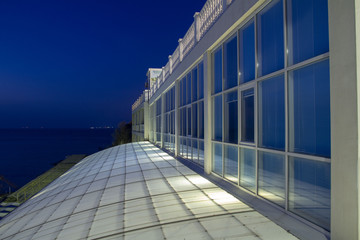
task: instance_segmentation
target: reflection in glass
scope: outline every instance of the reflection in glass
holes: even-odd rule
[[[222,141],[222,95],[221,95],[214,97],[214,102],[213,106],[214,112],[213,110],[214,127],[213,132],[214,134],[213,139],[218,141]]]
[[[238,141],[238,119],[237,98],[237,90],[235,90],[225,95],[225,120],[224,118],[225,124],[225,141],[232,143],[237,143]]]
[[[258,90],[259,94],[259,103],[258,105],[259,109],[259,113],[258,122],[259,120],[258,132],[259,146],[266,148],[270,148],[274,149],[283,150],[285,149],[285,103],[284,80],[284,76],[280,75],[260,82]]]
[[[199,75],[199,94],[198,99],[200,99],[204,97],[204,71],[203,62],[201,62],[198,67]]]
[[[254,142],[254,89],[252,88],[241,92],[241,98],[242,96],[241,102],[241,141],[250,142]]]
[[[198,132],[198,122],[197,115],[198,117],[197,110],[197,104],[195,103],[196,104],[192,104],[192,117],[193,115],[192,124],[192,137],[193,137],[197,138]]]
[[[240,148],[240,186],[241,186],[253,192],[255,192],[256,171],[256,167],[255,162],[256,162],[255,155],[255,150],[251,149],[244,148]]]
[[[187,91],[186,93],[187,97],[186,104],[190,104],[191,102],[192,91],[191,90],[191,72],[189,73],[188,74],[186,78],[187,79],[186,84],[186,88],[187,86],[186,91]]]
[[[281,69],[284,67],[284,40],[283,17],[283,2],[280,0],[274,0],[258,14],[257,24],[258,48],[258,75],[263,76]]]
[[[298,63],[329,51],[329,40],[328,17],[328,0],[288,0],[287,4],[288,14],[287,18],[288,24],[288,42],[289,52],[288,59],[290,65]]]
[[[204,139],[204,102],[202,101],[198,103],[199,111],[198,122],[199,120],[199,138]]]
[[[192,140],[192,160],[197,163],[198,161],[198,144],[197,140]]]
[[[199,152],[198,150],[199,154],[199,164],[203,166],[204,164],[204,143],[203,141],[199,141]]]
[[[330,171],[330,163],[315,161],[301,158],[291,157],[289,159],[289,210],[303,217],[328,230],[330,230],[330,207],[331,193],[330,178],[331,180]]]
[[[325,60],[296,70],[289,73],[289,127],[290,151],[295,152],[322,156],[330,158],[330,85],[329,64],[329,60]]]
[[[212,88],[212,93],[217,93],[221,91],[222,91],[222,48],[220,48],[214,53],[213,57],[214,65],[214,80]]]
[[[224,148],[224,165],[225,163],[224,170],[225,178],[233,182],[238,182],[238,147],[225,145]]]
[[[254,79],[255,79],[255,38],[254,21],[253,19],[243,27],[240,30],[239,41],[240,45],[239,50],[239,63],[240,79],[240,83],[245,83]]]
[[[197,79],[198,81],[197,74],[197,68],[195,67],[192,71],[192,94],[193,92],[192,97],[192,101],[196,101],[198,99],[197,97],[198,93],[197,86],[198,82]]]
[[[236,86],[237,84],[237,36],[236,36],[231,39],[225,43],[224,48],[224,85],[225,89],[228,89]]]
[[[213,162],[212,165],[213,171],[221,176],[222,176],[222,146],[221,144],[213,143],[213,154],[212,158]]]
[[[285,206],[285,158],[283,155],[259,151],[258,181],[258,191],[259,195],[283,207]]]

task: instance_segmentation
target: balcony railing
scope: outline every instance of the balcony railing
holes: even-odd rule
[[[132,106],[132,111],[136,110],[143,102],[148,101],[150,97],[149,94],[149,90],[144,90],[144,91],[141,95],[134,103]]]
[[[217,20],[220,15],[224,12],[228,5],[229,5],[235,0],[207,0],[200,12],[195,13],[194,17],[194,21],[182,39],[179,39],[179,45],[175,50],[172,55],[169,56],[169,60],[167,64],[162,69],[162,73],[156,78],[156,83],[151,85],[149,92],[149,98],[153,95],[172,73],[173,71],[179,64],[183,59],[192,49],[197,43]],[[135,105],[139,99],[133,104],[133,110]],[[141,104],[140,102],[137,106]]]

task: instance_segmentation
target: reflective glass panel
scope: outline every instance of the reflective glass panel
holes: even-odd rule
[[[192,101],[196,101],[198,98],[197,99],[198,91],[197,87],[198,85],[198,78],[197,71],[198,73],[196,66],[192,71]]]
[[[282,69],[284,66],[284,40],[283,17],[283,2],[280,0],[273,1],[258,14],[257,28],[258,44],[258,75],[263,76],[272,72]]]
[[[252,20],[240,29],[240,35],[239,42],[240,45],[239,50],[239,63],[240,79],[240,83],[245,83],[254,79],[255,79],[255,39],[254,20]]]
[[[186,88],[187,94],[186,92],[187,97],[186,104],[192,103],[191,102],[191,98],[192,94],[191,87],[191,73],[192,72],[188,73],[187,78],[185,79],[187,79],[186,84]]]
[[[214,79],[212,89],[212,93],[217,93],[221,91],[222,91],[222,48],[220,48],[214,53],[213,58],[214,68]]]
[[[199,113],[198,117],[199,125],[199,138],[203,139],[204,137],[204,102],[202,101],[198,103],[199,110],[198,114]]]
[[[322,156],[330,158],[330,137],[330,85],[329,64],[329,60],[325,60],[291,72],[289,74],[289,141],[290,151],[295,152]]]
[[[203,141],[199,141],[199,164],[203,166],[204,164],[204,143]]]
[[[222,144],[213,143],[213,155],[212,159],[213,161],[212,167],[213,172],[214,172],[222,176]]]
[[[221,95],[214,97],[214,102],[213,107],[214,111],[213,112],[213,120],[214,118],[213,125],[213,135],[214,133],[213,139],[218,141],[222,141],[222,95]]]
[[[225,94],[225,120],[224,118],[225,124],[225,141],[232,143],[237,143],[238,141],[238,118],[237,99],[238,99],[237,95],[237,90],[232,91],[232,92]]]
[[[200,99],[204,97],[204,73],[203,62],[201,62],[198,67],[199,77],[199,94],[198,99]]]
[[[224,46],[224,84],[225,89],[228,89],[236,86],[237,84],[237,36],[236,36],[226,42]]]
[[[240,186],[241,186],[253,192],[255,192],[256,171],[256,167],[255,162],[256,164],[255,154],[255,150],[251,149],[244,148],[240,148]]]
[[[192,159],[194,162],[198,162],[198,144],[197,140],[192,140]]]
[[[192,124],[192,137],[193,137],[197,138],[198,132],[198,122],[197,115],[198,117],[197,110],[197,104],[195,103],[196,104],[192,104],[192,117],[193,115]]]
[[[187,135],[190,136],[191,136],[191,107],[188,107],[187,110]]]
[[[329,41],[328,18],[328,0],[288,0],[287,3],[288,14],[287,18],[288,24],[288,48],[289,46],[288,59],[290,65],[298,63],[305,60],[327,52],[329,51]]]
[[[285,206],[285,157],[282,155],[272,153],[264,152],[259,151],[259,155],[258,178],[259,176],[258,185],[258,189],[259,195],[283,207]]]
[[[259,109],[258,114],[259,121],[258,132],[259,146],[267,148],[271,148],[281,150],[285,150],[285,104],[284,81],[284,76],[280,75],[266,80],[259,83],[258,94],[259,103],[258,105]]]
[[[254,142],[254,89],[252,88],[241,92],[241,141],[250,142]]]
[[[331,163],[315,161],[301,158],[291,157],[289,159],[289,210],[330,231],[330,212],[331,192],[330,179],[331,181],[330,170]]]
[[[224,148],[224,165],[225,163],[224,170],[225,178],[233,182],[238,182],[238,147],[225,145]]]

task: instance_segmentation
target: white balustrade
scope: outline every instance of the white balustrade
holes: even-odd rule
[[[194,23],[193,23],[188,30],[183,39],[183,56],[184,58],[191,49],[192,49],[195,44],[195,42]]]

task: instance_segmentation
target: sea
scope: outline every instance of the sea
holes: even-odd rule
[[[53,167],[55,164],[64,159],[69,155],[78,154],[87,154],[89,155],[104,149],[110,147],[113,139],[112,134],[115,129],[108,129],[0,129],[0,193],[8,190],[8,185],[1,181],[2,177],[19,188]]]

